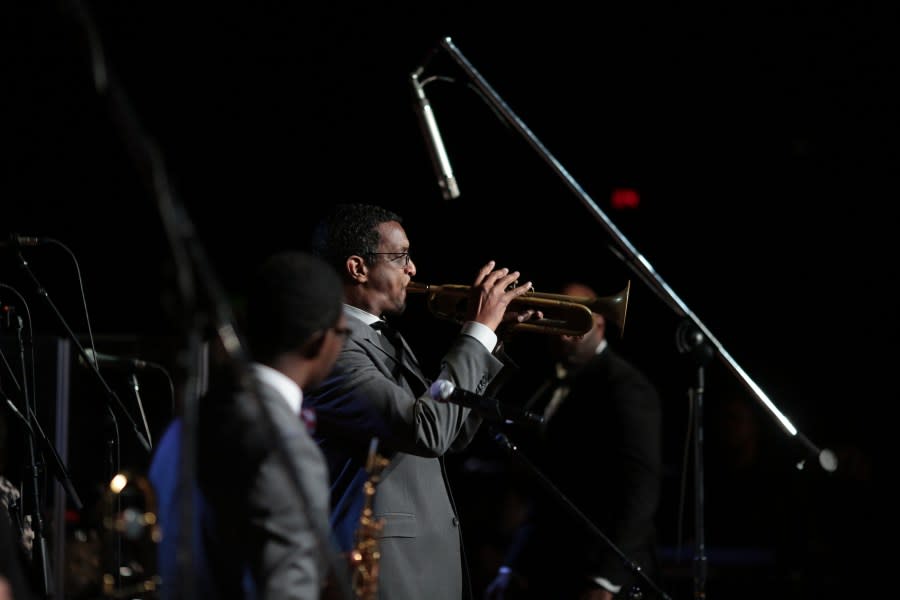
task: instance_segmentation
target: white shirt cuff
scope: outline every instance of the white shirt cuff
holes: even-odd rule
[[[489,352],[493,352],[498,340],[496,333],[488,327],[480,323],[473,321],[469,321],[462,326],[461,333],[471,336],[478,340]]]
[[[601,587],[614,594],[617,594],[621,589],[622,585],[615,585],[607,579],[602,577],[593,577],[594,582]]]

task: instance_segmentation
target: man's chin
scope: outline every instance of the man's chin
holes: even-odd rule
[[[394,305],[389,309],[384,311],[384,314],[387,314],[397,316],[402,315],[406,309],[407,305],[405,298],[399,302]]]

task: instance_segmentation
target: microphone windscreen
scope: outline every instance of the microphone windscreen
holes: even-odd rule
[[[431,384],[430,391],[430,395],[434,400],[441,401],[446,401],[451,396],[455,389],[455,385],[450,381],[443,379],[438,379]]]
[[[820,453],[818,457],[820,465],[826,472],[833,472],[837,469],[838,463],[837,458],[834,452],[828,449],[823,449]]]

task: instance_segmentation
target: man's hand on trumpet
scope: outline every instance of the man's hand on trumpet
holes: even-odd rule
[[[491,261],[480,269],[470,292],[470,298],[468,304],[468,320],[476,321],[490,328],[502,337],[503,330],[512,325],[535,319],[544,318],[541,311],[529,308],[521,311],[507,311],[509,304],[515,299],[525,294],[532,289],[532,281],[516,287],[520,272],[503,268],[494,270],[495,261]]]

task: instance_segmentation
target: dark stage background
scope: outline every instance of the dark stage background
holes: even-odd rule
[[[760,566],[748,558],[712,560],[711,582],[725,591],[731,567],[765,583],[768,594],[819,597],[885,581],[873,564],[874,529],[894,518],[876,503],[892,429],[887,413],[897,401],[898,322],[896,245],[898,177],[898,16],[895,8],[869,4],[838,9],[782,3],[747,4],[554,3],[525,6],[512,3],[237,3],[186,7],[184,3],[89,3],[106,60],[141,127],[158,148],[176,198],[218,282],[236,303],[252,264],[276,249],[305,247],[311,225],[323,209],[339,201],[373,202],[403,214],[421,282],[468,284],[487,259],[518,270],[542,291],[564,278],[584,278],[606,296],[633,282],[624,338],[613,342],[655,380],[666,399],[667,496],[659,516],[663,544],[673,553],[681,542],[687,558],[669,563],[673,589],[690,590],[690,505],[678,506],[679,487],[691,484],[681,465],[693,368],[676,350],[677,315],[607,247],[618,243],[520,134],[503,123],[444,51],[434,56],[426,73],[450,78],[426,86],[462,193],[459,199],[445,202],[438,191],[411,101],[408,76],[446,35],[594,202],[803,434],[842,459],[836,474],[791,470],[801,451],[718,360],[711,364],[705,398],[710,408],[734,395],[750,405],[769,464],[740,503],[709,493],[709,541],[748,549],[772,540],[727,539],[715,529],[788,505],[781,518],[798,531],[792,552]],[[58,242],[22,249],[31,269],[75,333],[88,333],[78,274],[99,352],[138,355],[173,367],[186,322],[156,193],[146,182],[108,99],[95,93],[88,41],[69,4],[39,2],[7,7],[2,21],[3,91],[0,234],[37,236]],[[35,334],[64,335],[57,319],[8,248],[0,250],[0,279],[27,298]],[[426,360],[437,360],[441,345],[423,335],[450,336],[452,324],[436,321],[413,299],[403,324]],[[491,527],[477,492],[480,479],[462,462],[459,477],[473,546],[483,543],[478,527]],[[172,414],[165,380],[147,381],[144,395],[156,435]],[[100,404],[83,400],[75,386],[73,418],[87,430]],[[639,206],[618,210],[609,200],[619,187],[638,190]],[[68,455],[86,473],[98,458],[76,443]],[[496,557],[478,545],[477,566],[489,572]],[[541,340],[517,340],[515,350],[526,353]],[[0,287],[5,304],[22,302]],[[711,442],[732,435],[708,430]],[[142,464],[138,452],[124,458]]]

